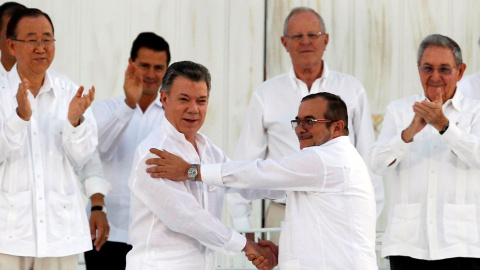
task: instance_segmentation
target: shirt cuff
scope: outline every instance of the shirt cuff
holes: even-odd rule
[[[8,120],[7,123],[8,128],[16,133],[26,132],[26,131],[28,124],[29,121],[26,121],[20,118],[16,112],[17,111],[15,111]]]
[[[87,126],[86,122],[90,122],[89,121],[82,117],[81,123],[76,127],[72,126],[72,125],[68,119],[65,122],[64,128],[63,131],[66,136],[73,139],[73,140],[80,139],[84,134],[86,130],[86,126]]]
[[[202,181],[203,182],[207,184],[213,185],[221,187],[225,187],[224,186],[221,174],[221,165],[220,163],[218,164],[201,164],[200,168]]]
[[[223,246],[223,253],[230,255],[234,255],[237,253],[241,252],[244,248],[246,244],[246,237],[237,232],[232,230],[232,236],[228,242]]]
[[[448,145],[446,146],[452,147],[456,146],[462,137],[462,131],[455,125],[451,124],[445,132],[441,135],[441,139]]]
[[[111,186],[110,182],[109,182],[103,178],[97,176],[94,176],[87,178],[84,183],[86,196],[89,198],[94,194],[99,193],[105,196],[110,192]]]
[[[397,135],[393,137],[389,144],[391,149],[392,149],[392,156],[385,159],[385,163],[384,165],[388,166],[395,160],[402,156],[409,148],[409,143],[404,142],[402,138],[402,131]]]

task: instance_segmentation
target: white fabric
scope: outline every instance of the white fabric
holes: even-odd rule
[[[460,82],[458,84],[458,89],[461,89],[463,95],[474,99],[480,99],[480,72],[476,72],[478,73],[471,74],[467,76],[464,76]]]
[[[125,102],[125,96],[121,96],[116,98],[98,101],[93,108],[93,112],[97,121],[99,133],[99,142],[98,149],[102,163],[106,179],[111,183],[112,189],[108,196],[104,198],[108,211],[108,219],[110,227],[109,237],[109,241],[128,243],[128,229],[130,217],[129,213],[130,205],[130,191],[128,187],[128,180],[136,148],[143,139],[156,127],[160,125],[164,115],[164,111],[160,101],[159,97],[152,102],[144,114],[138,105],[135,109],[131,109]]]
[[[271,158],[276,159],[295,153],[300,149],[298,140],[292,127],[290,121],[295,119],[302,98],[310,94],[321,92],[329,92],[340,96],[347,106],[348,112],[348,123],[350,140],[362,157],[366,158],[370,147],[374,143],[375,138],[366,91],[357,79],[349,75],[329,70],[327,64],[323,62],[323,75],[315,81],[309,91],[307,85],[296,77],[293,68],[287,73],[278,76],[264,82],[252,96],[243,128],[239,140],[234,160],[250,160]],[[377,218],[380,214],[384,203],[384,191],[382,179],[379,175],[370,174],[375,192]],[[234,212],[238,212],[235,208],[245,209],[250,202],[236,198],[232,201],[227,197],[230,206]],[[235,222],[243,224],[248,215],[243,216],[233,216]]]
[[[44,258],[26,257],[22,257],[9,255],[0,253],[0,269],[3,270],[78,270],[78,254],[62,257],[48,257]]]
[[[10,73],[0,79],[0,232],[0,253],[20,256],[41,257],[58,257],[79,253],[92,248],[87,218],[75,176],[73,167],[81,167],[89,160],[97,145],[97,126],[89,108],[86,112],[82,123],[74,129],[67,118],[69,104],[79,88],[64,76],[50,71],[46,72],[44,83],[35,99],[30,92],[29,97],[33,112],[31,119],[27,122],[18,117],[16,110],[17,106],[16,95],[20,80],[15,65]]]
[[[395,255],[409,256],[417,259],[434,260],[456,257],[480,257],[480,245],[478,220],[480,222],[480,202],[478,198],[480,191],[480,112],[480,102],[462,96],[461,91],[456,91],[455,95],[443,105],[443,111],[450,123],[448,130],[442,135],[432,126],[428,125],[414,137],[414,141],[406,144],[401,138],[401,132],[408,127],[414,116],[412,105],[425,99],[424,93],[392,102],[387,108],[382,130],[377,142],[372,149],[370,160],[370,166],[376,173],[383,174],[392,182],[391,203],[388,222],[382,245],[382,256]],[[394,164],[389,166],[394,160]]]
[[[347,137],[343,136],[331,140],[320,146],[308,147],[297,153],[275,160],[270,159],[251,162],[236,161],[223,164],[201,165],[202,182],[212,185],[242,188],[258,188],[287,190],[286,215],[280,238],[279,268],[283,270],[312,269],[377,269],[375,251],[375,204],[374,193],[366,165]]]
[[[194,164],[216,163],[228,161],[225,153],[214,145],[202,134],[197,133],[195,137],[198,153],[190,142],[169,123],[165,118],[160,129],[155,129],[139,146],[136,152],[129,184],[131,191],[131,201],[132,223],[130,227],[130,237],[133,248],[127,255],[127,270],[165,269],[192,270],[213,270],[215,266],[215,251],[219,251],[233,254],[241,251],[246,243],[245,237],[222,224],[221,219],[223,200],[225,189],[211,185],[191,181],[175,182],[168,180],[151,178],[146,169],[145,160],[156,156],[148,152],[150,148],[163,149],[180,156],[188,162]],[[264,192],[260,191],[240,191],[251,199],[258,198],[271,194],[283,195],[283,192]],[[239,190],[228,190],[234,192]]]
[[[5,68],[1,63],[0,61],[0,76],[2,76],[6,74],[7,72]]]

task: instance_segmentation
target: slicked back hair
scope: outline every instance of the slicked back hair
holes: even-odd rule
[[[194,82],[200,82],[204,81],[207,86],[207,93],[209,94],[211,86],[211,76],[207,68],[201,64],[190,61],[182,61],[174,63],[168,67],[162,81],[161,91],[164,91],[168,96],[174,81],[177,77],[182,76]]]
[[[344,101],[337,95],[331,93],[325,92],[318,92],[320,93],[311,94],[304,97],[301,102],[308,100],[312,100],[318,98],[322,98],[328,102],[327,109],[324,115],[324,118],[330,120],[340,120],[344,122],[344,128],[343,135],[349,135],[348,124],[348,112],[347,107]],[[328,122],[330,123],[326,123],[327,128],[331,127],[332,122]]]
[[[37,18],[42,16],[46,17],[49,22],[50,22],[52,29],[52,34],[54,34],[54,28],[53,24],[49,15],[38,9],[34,8],[25,8],[27,9],[20,10],[12,15],[12,16],[8,24],[7,29],[6,35],[8,39],[16,39],[17,37],[17,33],[18,23],[19,23],[21,19],[28,17],[33,18]]]
[[[459,46],[454,40],[446,36],[438,34],[433,34],[424,38],[419,47],[417,57],[417,64],[419,65],[425,49],[429,47],[439,47],[448,48],[452,51],[457,68],[463,63],[461,48]]]
[[[165,51],[167,55],[167,67],[170,62],[171,58],[170,52],[169,45],[165,40],[165,39],[159,36],[152,32],[141,32],[134,41],[131,49],[130,56],[133,62],[137,58],[138,52],[140,48],[145,47],[154,51],[159,51],[157,52]]]
[[[284,22],[283,34],[285,37],[288,33],[288,27],[289,29],[288,23],[291,17],[296,14],[306,12],[310,12],[314,13],[319,20],[320,24],[320,28],[322,32],[322,33],[326,33],[326,27],[322,17],[314,10],[310,8],[306,7],[297,7],[293,9],[292,9],[286,18]]]

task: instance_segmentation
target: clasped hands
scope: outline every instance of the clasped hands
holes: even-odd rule
[[[442,130],[445,125],[449,123],[449,120],[445,116],[442,108],[443,104],[442,95],[441,89],[437,89],[434,101],[424,100],[420,102],[416,102],[413,106],[413,110],[415,113],[414,117],[411,123],[402,133],[402,139],[406,142],[412,142],[414,136],[420,132],[428,123],[438,130]]]
[[[269,270],[274,268],[278,263],[278,247],[273,242],[264,240],[258,240],[258,244],[252,240],[248,239],[245,247],[243,250],[249,261],[259,269],[264,270]]]

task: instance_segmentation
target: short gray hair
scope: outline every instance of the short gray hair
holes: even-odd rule
[[[322,32],[322,33],[326,33],[326,28],[323,20],[321,16],[314,10],[310,8],[306,7],[297,7],[293,9],[292,9],[289,14],[286,18],[284,23],[283,34],[284,36],[287,35],[288,31],[288,23],[291,17],[296,14],[306,12],[311,12],[315,14],[319,20],[320,22],[320,28]]]
[[[455,62],[457,67],[463,63],[461,48],[459,46],[454,40],[446,36],[438,34],[433,34],[424,38],[419,47],[417,57],[417,61],[418,65],[419,65],[425,49],[429,47],[440,47],[447,48],[451,49],[452,53],[453,53]]]
[[[165,92],[168,96],[172,85],[174,81],[177,77],[181,76],[185,77],[194,82],[200,82],[204,81],[207,86],[207,93],[209,94],[211,86],[211,76],[207,68],[201,64],[190,61],[182,61],[171,64],[168,68],[163,78],[161,90]]]

